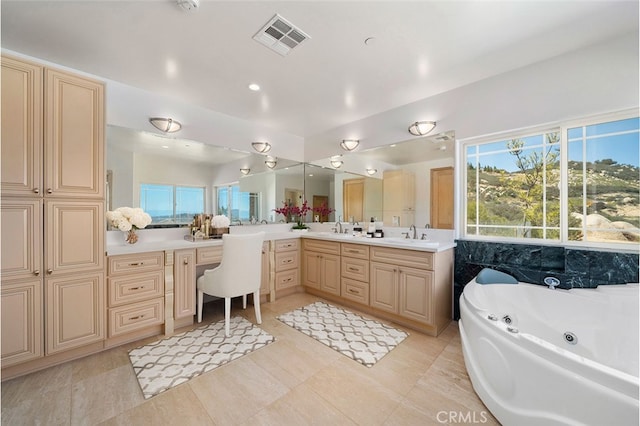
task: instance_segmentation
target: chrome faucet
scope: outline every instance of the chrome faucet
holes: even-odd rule
[[[421,240],[426,240],[428,239],[427,235],[426,230],[430,229],[430,224],[427,223],[425,226],[425,232],[423,232],[421,236]]]
[[[334,232],[335,233],[339,233],[341,234],[343,232],[342,223],[339,221],[337,221],[335,225]]]
[[[268,221],[265,219],[264,219],[259,222],[262,224],[268,224]]]
[[[549,289],[554,289],[558,286],[560,285],[560,281],[558,278],[550,276],[546,277],[543,279],[544,284],[548,285]]]
[[[414,224],[413,224],[409,227],[409,231],[410,233],[413,229],[412,239],[417,239],[417,232],[416,228]]]

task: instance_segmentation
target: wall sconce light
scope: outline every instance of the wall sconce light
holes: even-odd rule
[[[343,161],[339,160],[331,160],[330,162],[332,166],[332,167],[336,168],[336,169],[341,167],[343,165]]]
[[[373,168],[367,168],[366,171],[368,175],[375,175],[373,174],[377,173],[377,169]]]
[[[266,161],[265,159],[265,164],[269,169],[273,169],[276,167],[277,163],[277,158],[268,157]]]
[[[436,121],[417,121],[410,125],[408,129],[409,133],[415,136],[419,136],[426,135],[434,129],[436,125]]]
[[[180,130],[182,126],[180,122],[176,121],[171,118],[153,117],[149,119],[151,124],[159,130],[166,133],[171,133],[176,132]]]
[[[248,175],[250,172],[250,168],[241,168],[240,171],[243,175]]]
[[[359,140],[351,139],[344,139],[341,143],[340,145],[344,150],[349,151],[353,151],[359,144]]]
[[[267,152],[271,149],[271,145],[267,142],[254,142],[251,144],[254,150],[258,152],[263,154]]]

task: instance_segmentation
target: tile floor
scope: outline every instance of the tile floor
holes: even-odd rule
[[[123,346],[2,383],[1,394],[1,425],[256,425],[432,425],[455,424],[460,415],[486,425],[498,424],[475,394],[465,370],[457,325],[454,321],[437,339],[408,329],[409,337],[370,369],[278,321],[275,316],[321,299],[304,293],[299,293],[262,305],[263,329],[275,336],[274,343],[145,401],[128,359],[127,350],[154,339]],[[218,301],[205,305],[205,321],[217,321],[223,318],[223,305]],[[234,312],[255,321],[252,305],[245,311],[234,305]]]

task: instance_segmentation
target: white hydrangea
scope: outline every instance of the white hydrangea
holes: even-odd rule
[[[111,211],[106,211],[106,217],[110,224],[121,231],[126,232],[130,231],[132,229],[142,229],[149,225],[153,221],[150,215],[146,213],[140,208],[121,207]]]
[[[225,228],[229,227],[230,223],[230,222],[229,218],[224,215],[214,215],[212,219],[212,224],[214,228]]]

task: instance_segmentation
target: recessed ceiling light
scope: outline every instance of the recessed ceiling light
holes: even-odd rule
[[[365,39],[364,44],[368,46],[370,46],[374,44],[376,40],[375,37],[369,37]]]
[[[167,149],[170,147],[166,145],[163,145],[162,148]]]
[[[254,83],[250,84],[249,84],[248,88],[252,91],[258,91],[260,90],[260,86],[258,84]]]

